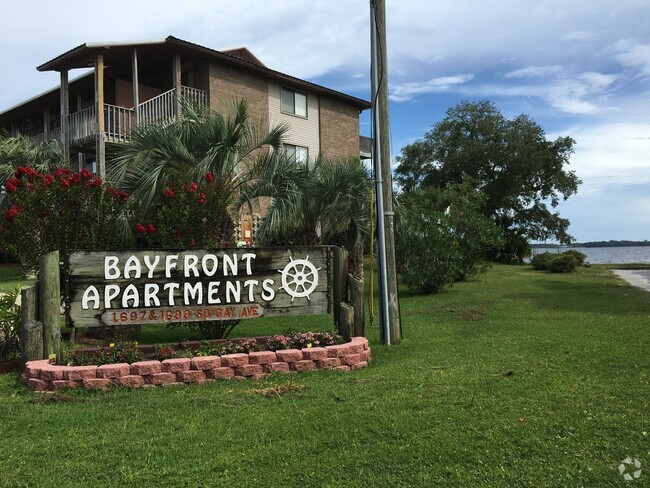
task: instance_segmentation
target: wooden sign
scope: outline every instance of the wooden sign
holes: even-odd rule
[[[170,251],[166,250],[108,251],[73,251],[66,254],[64,260],[66,315],[69,327],[86,327],[156,323],[246,319],[267,315],[293,315],[330,313],[330,287],[331,253],[328,247],[294,247],[290,248],[259,248]]]

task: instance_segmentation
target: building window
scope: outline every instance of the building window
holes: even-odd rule
[[[308,148],[300,146],[288,144],[284,144],[283,147],[286,155],[291,158],[295,158],[296,162],[307,163],[309,156],[308,152]]]
[[[282,112],[296,115],[304,117],[307,117],[307,95],[293,90],[292,89],[282,88],[281,99],[281,108]]]

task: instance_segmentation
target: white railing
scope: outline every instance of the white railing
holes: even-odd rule
[[[68,119],[69,139],[72,144],[94,139],[98,131],[97,126],[96,114],[95,107],[93,106],[83,110],[70,114]]]
[[[139,124],[170,121],[176,117],[177,106],[176,90],[172,89],[144,102],[138,106]],[[109,104],[104,104],[104,131],[110,141],[122,141],[127,139],[131,131],[135,126],[135,110]],[[94,106],[69,115],[69,143],[74,144],[88,142],[95,139],[98,133],[98,127],[96,110]],[[181,91],[182,96],[200,105],[207,105],[208,101],[207,92],[194,88],[182,86]],[[47,140],[55,139],[60,140],[61,134],[60,128],[49,130],[46,138],[44,133],[31,137],[35,143],[41,143]]]
[[[170,120],[175,117],[175,103],[176,97],[174,88],[172,89],[144,102],[138,106],[139,122],[140,124],[144,124],[153,122]]]
[[[110,140],[125,140],[135,125],[134,110],[109,104],[104,104],[105,132],[109,139]]]
[[[207,97],[207,92],[202,90],[185,86],[181,86],[181,93],[182,97],[186,98],[200,105],[207,105],[208,102]]]
[[[29,136],[33,143],[37,145],[44,143],[51,140],[60,140],[61,131],[59,127],[48,131],[47,138],[45,133]]]

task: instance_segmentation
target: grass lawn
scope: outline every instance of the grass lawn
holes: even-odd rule
[[[650,294],[626,285],[601,266],[582,269],[575,275],[554,275],[532,271],[530,267],[497,266],[481,279],[460,284],[436,296],[418,296],[404,290],[402,297],[404,340],[400,346],[380,347],[376,322],[368,331],[374,358],[369,368],[345,374],[323,371],[254,381],[230,381],[199,385],[136,390],[116,389],[105,393],[72,391],[49,396],[29,392],[18,383],[16,374],[0,375],[0,486],[90,486],[94,487],[155,486],[420,486],[484,487],[534,486],[648,486],[650,482]],[[644,469],[640,479],[626,484],[616,468],[626,456],[641,460]],[[291,384],[305,388],[267,397],[255,390]],[[274,333],[282,325],[272,321],[250,326],[253,334]]]
[[[18,287],[25,286],[33,282],[36,278],[28,279],[23,276],[22,268],[18,265],[0,264],[0,293],[4,293],[15,290]]]

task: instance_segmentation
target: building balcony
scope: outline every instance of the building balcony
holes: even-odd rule
[[[105,103],[103,107],[104,137],[107,142],[123,142],[128,140],[131,131],[138,124],[145,124],[168,121],[177,117],[178,107],[176,91],[172,89],[146,101],[138,105],[137,109],[123,107]],[[68,145],[73,146],[81,146],[95,142],[99,133],[98,120],[96,107],[94,106],[69,114],[68,119]],[[181,86],[181,96],[201,105],[208,105],[207,92],[189,87]],[[61,140],[62,136],[60,127],[32,137],[34,143],[41,143],[47,140]]]

